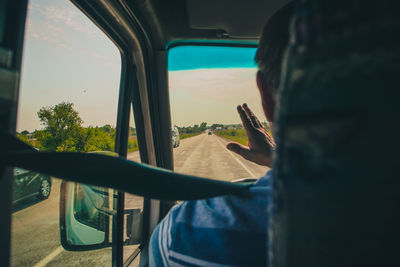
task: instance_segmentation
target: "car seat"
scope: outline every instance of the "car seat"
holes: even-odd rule
[[[291,25],[291,38],[283,66],[282,83],[279,92],[279,108],[276,114],[276,139],[277,147],[274,171],[272,216],[269,245],[270,266],[305,266],[309,267],[350,266],[400,266],[399,248],[400,236],[399,200],[400,196],[399,154],[400,140],[397,125],[400,121],[399,100],[400,56],[399,1],[387,0],[376,1],[368,0],[337,0],[333,1],[301,0],[296,3],[296,10]]]

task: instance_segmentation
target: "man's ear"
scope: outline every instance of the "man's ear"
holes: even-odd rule
[[[259,89],[261,97],[263,109],[268,121],[271,122],[275,121],[274,120],[275,100],[275,95],[274,88],[272,88],[268,82],[268,81],[265,76],[261,71],[258,71],[256,77],[257,85]]]

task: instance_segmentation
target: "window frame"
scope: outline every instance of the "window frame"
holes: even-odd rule
[[[150,55],[149,42],[147,37],[137,20],[132,13],[127,14],[124,3],[114,3],[108,2],[92,3],[82,0],[73,0],[72,2],[108,36],[113,41],[120,51],[121,57],[121,73],[117,117],[115,150],[121,157],[126,157],[129,131],[130,107],[132,105],[136,128],[140,155],[142,162],[155,166],[160,166],[156,158],[155,139],[153,136],[153,126],[152,113],[147,88],[151,87],[151,80],[147,74],[149,70],[148,64]],[[143,222],[143,242],[135,252],[130,256],[126,262],[123,262],[123,243],[124,197],[123,192],[118,193],[117,215],[114,222],[112,249],[112,266],[128,266],[146,245],[146,243],[153,229],[158,222],[159,218],[160,201],[156,200],[144,199],[144,204],[143,211],[144,215]],[[148,261],[144,257],[142,261]]]
[[[22,54],[27,6],[27,0],[6,0],[0,2],[0,70],[2,78],[0,81],[0,87],[2,91],[0,98],[2,113],[0,124],[1,134],[16,134],[16,124],[18,101],[20,76],[21,70]],[[14,177],[12,168],[6,167],[4,163],[0,161],[0,208],[1,212],[0,229],[0,247],[3,255],[8,255],[0,258],[0,266],[10,266],[11,221],[13,189],[12,191]],[[6,151],[11,148],[9,144],[3,142],[2,151]]]

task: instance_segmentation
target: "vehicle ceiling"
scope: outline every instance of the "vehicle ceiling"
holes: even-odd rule
[[[135,15],[142,25],[151,40],[153,47],[158,50],[162,50],[174,43],[187,42],[225,42],[243,44],[257,44],[262,28],[267,19],[282,6],[292,0],[129,0],[126,1],[127,6]]]

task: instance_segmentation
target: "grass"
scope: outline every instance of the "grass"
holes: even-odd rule
[[[138,151],[139,149],[137,140],[137,136],[129,136],[128,141],[128,152]]]
[[[232,141],[237,142],[246,146],[248,145],[248,139],[244,129],[236,130],[238,129],[229,129],[225,130],[222,130],[214,131],[214,135],[215,134],[219,136]]]
[[[180,139],[183,139],[199,135],[200,133],[201,135],[201,132],[197,132],[195,133],[184,133],[180,134]]]

